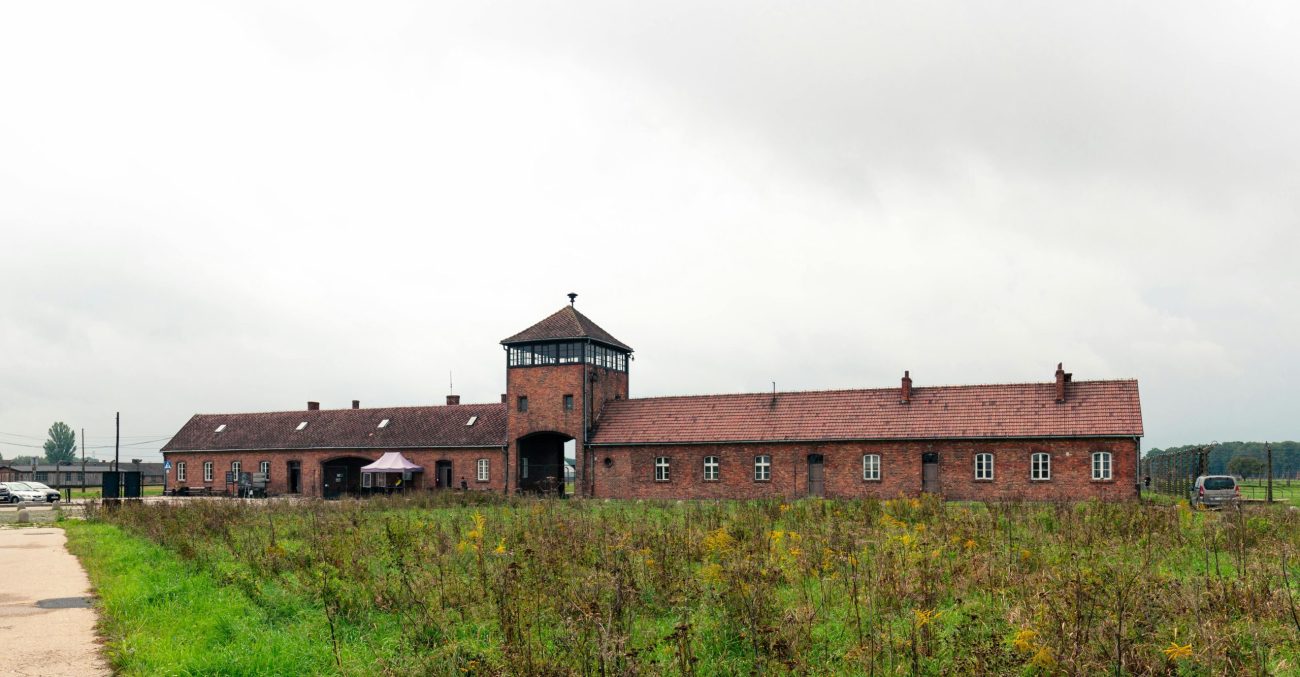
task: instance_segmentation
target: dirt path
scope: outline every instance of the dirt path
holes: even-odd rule
[[[110,671],[100,654],[95,630],[96,614],[91,605],[90,584],[77,559],[66,550],[64,530],[55,528],[0,528],[0,662],[0,673],[25,676],[68,675],[86,676],[109,675]]]

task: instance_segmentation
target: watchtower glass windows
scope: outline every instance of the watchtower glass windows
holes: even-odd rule
[[[628,353],[618,349],[584,341],[563,341],[561,342],[533,343],[508,346],[508,367],[546,366],[560,364],[579,364],[583,362],[613,370],[627,371]]]

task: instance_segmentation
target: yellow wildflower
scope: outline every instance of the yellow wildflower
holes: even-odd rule
[[[914,610],[916,622],[918,628],[923,627],[942,616],[943,612],[937,612],[933,610]]]
[[[699,573],[700,578],[706,582],[711,583],[717,583],[721,581],[722,575],[722,568],[719,564],[711,563],[700,568]]]
[[[1051,649],[1047,647],[1040,647],[1031,660],[1031,664],[1041,668],[1050,670],[1056,666],[1056,661],[1053,653]]]
[[[1033,652],[1036,647],[1035,640],[1037,636],[1036,631],[1027,628],[1019,631],[1013,640],[1013,646],[1019,651],[1027,654]]]
[[[965,550],[972,550],[976,547],[977,543],[972,539],[968,539],[963,543]]]
[[[707,535],[702,543],[708,552],[715,553],[728,550],[734,545],[735,541],[726,530],[725,528],[721,527]]]
[[[497,554],[503,554],[507,551],[504,542],[504,538],[502,538],[499,543],[493,551]]]

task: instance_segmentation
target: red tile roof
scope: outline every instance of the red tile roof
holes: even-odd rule
[[[910,404],[900,404],[900,388],[777,393],[774,405],[772,393],[651,398],[618,401],[607,404],[591,443],[615,445],[665,443],[962,438],[1142,436],[1143,431],[1137,381],[1131,380],[1079,381],[1066,384],[1066,402],[1056,403],[1054,383],[920,387],[914,387]]]
[[[308,449],[400,449],[442,447],[502,447],[506,439],[506,409],[503,403],[438,406],[321,410],[232,414],[197,414],[163,447],[162,451]],[[302,431],[295,430],[302,421],[308,423]],[[470,417],[477,417],[473,426],[466,425]],[[377,427],[385,418],[390,422],[383,428]],[[214,430],[224,423],[225,429],[219,433]]]
[[[535,341],[589,338],[602,343],[631,352],[632,348],[618,340],[571,306],[566,306],[555,313],[521,332],[501,341],[505,345]]]

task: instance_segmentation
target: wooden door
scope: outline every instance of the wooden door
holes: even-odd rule
[[[923,468],[922,489],[924,493],[939,493],[940,489],[938,455],[932,452],[923,454],[922,464]]]
[[[824,457],[820,454],[811,454],[807,456],[808,470],[807,474],[808,480],[808,495],[814,497],[824,497],[825,493],[824,482]]]

